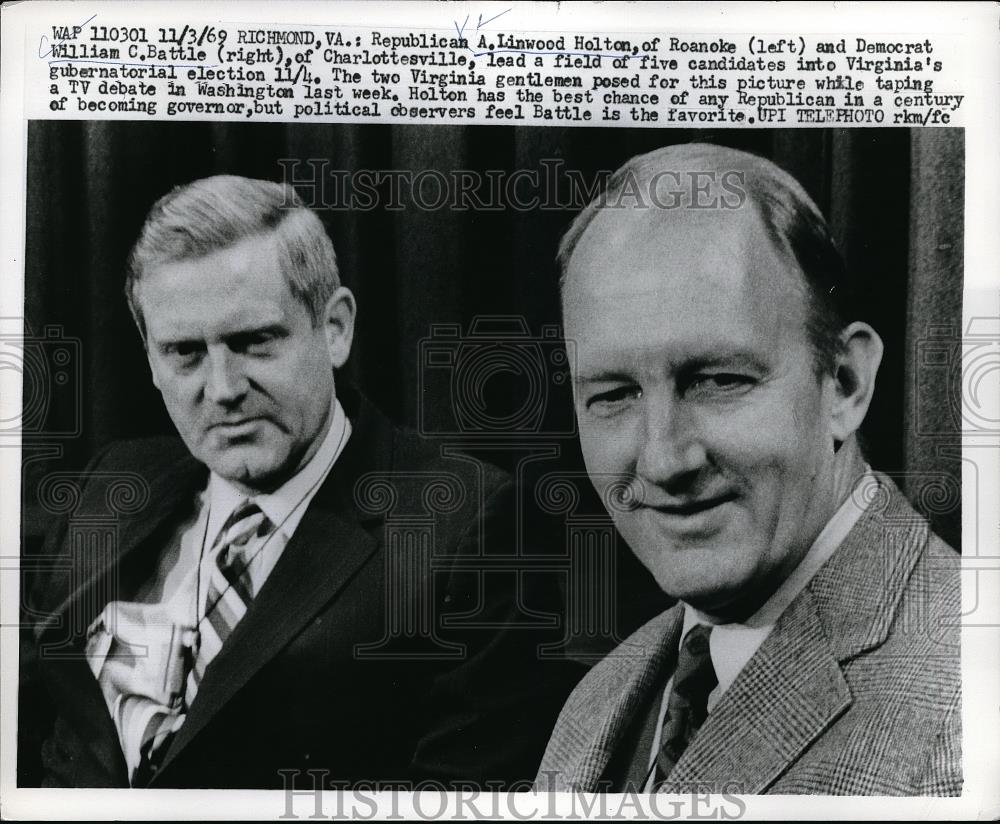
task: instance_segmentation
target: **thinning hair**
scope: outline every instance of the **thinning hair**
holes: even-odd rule
[[[144,274],[157,266],[200,258],[230,247],[248,238],[272,236],[276,242],[279,266],[293,296],[308,308],[314,327],[321,321],[327,301],[340,284],[335,251],[319,217],[304,204],[291,185],[221,174],[174,188],[156,202],[149,213],[130,255],[125,285],[126,300],[142,337],[146,340],[146,327],[137,288]]]
[[[807,289],[808,313],[804,324],[814,351],[817,373],[833,374],[843,343],[840,334],[846,325],[857,318],[854,295],[849,286],[844,262],[835,244],[824,216],[800,184],[790,175],[765,158],[723,146],[696,143],[668,146],[630,159],[608,179],[607,185],[576,217],[561,240],[557,257],[561,272],[560,287],[564,293],[574,249],[602,208],[621,208],[631,196],[634,208],[638,207],[644,193],[653,195],[644,208],[656,209],[666,221],[675,209],[706,207],[696,201],[702,193],[729,198],[727,207],[719,202],[715,208],[755,208],[772,243],[797,265]],[[676,199],[666,208],[652,191],[666,175],[678,182],[693,174],[710,183],[708,189],[675,191]]]

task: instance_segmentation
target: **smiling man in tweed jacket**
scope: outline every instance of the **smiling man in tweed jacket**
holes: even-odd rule
[[[704,792],[861,795],[958,795],[962,788],[958,554],[934,536],[889,478],[868,468],[856,434],[868,410],[882,353],[881,338],[860,316],[825,221],[799,184],[769,161],[719,146],[672,146],[629,161],[573,223],[560,247],[566,336],[575,344],[574,386],[582,449],[590,475],[625,541],[677,605],[642,627],[588,674],[567,702],[553,732],[536,782],[542,790]]]

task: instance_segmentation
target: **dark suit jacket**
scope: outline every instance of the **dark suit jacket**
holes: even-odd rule
[[[149,785],[155,787],[254,788],[313,787],[312,769],[329,781],[512,781],[532,778],[559,707],[578,673],[557,662],[542,664],[535,652],[539,634],[524,625],[515,595],[527,606],[556,610],[547,582],[516,574],[511,484],[500,470],[468,458],[441,458],[438,446],[397,430],[372,405],[341,390],[338,394],[355,428],[347,446],[243,620],[208,669],[185,722]],[[51,535],[45,552],[56,564],[31,587],[35,647],[22,654],[22,696],[51,707],[51,726],[40,749],[44,786],[127,787],[126,769],[110,714],[82,652],[87,627],[110,598],[126,599],[150,575],[160,550],[207,480],[207,471],[175,440],[161,439],[114,444],[92,463],[70,514]],[[22,730],[19,776],[30,774],[40,731]],[[116,503],[118,520],[100,519]]]
[[[959,795],[962,785],[959,555],[930,532],[929,526],[888,478],[880,475],[868,508],[834,554],[787,609],[763,644],[721,697],[671,773],[664,791],[844,795]],[[625,747],[635,745],[634,727],[675,666],[683,615],[680,604],[648,622],[584,677],[560,714],[541,766],[536,785],[543,790],[607,791],[620,788],[610,776]]]

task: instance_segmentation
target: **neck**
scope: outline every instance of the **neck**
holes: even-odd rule
[[[833,515],[852,493],[859,480],[866,471],[867,464],[861,452],[856,435],[852,434],[850,438],[843,443],[835,455],[833,462],[833,476],[830,500],[832,504],[828,513],[827,520]]]

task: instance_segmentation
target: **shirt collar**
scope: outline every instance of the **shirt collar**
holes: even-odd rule
[[[351,433],[351,425],[339,401],[334,397],[331,402],[330,425],[318,449],[302,469],[274,492],[251,496],[272,523],[278,525],[286,540],[290,539],[303,515],[311,498],[341,453]],[[210,505],[209,522],[206,530],[211,544],[228,517],[239,504],[251,497],[212,471],[207,489]]]
[[[685,604],[681,639],[698,623],[713,625],[710,641],[710,653],[719,684],[713,696],[717,699],[732,683],[770,633],[779,618],[841,544],[867,508],[867,497],[851,494],[834,513],[799,564],[758,611],[744,622],[720,624],[695,608]],[[869,466],[855,487],[876,482]]]

